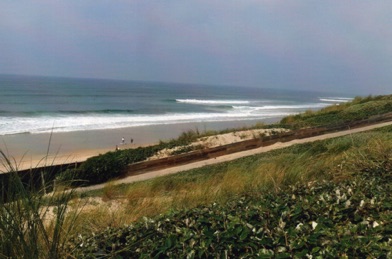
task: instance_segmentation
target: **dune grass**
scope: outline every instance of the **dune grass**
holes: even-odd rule
[[[72,231],[73,225],[81,208],[80,204],[74,209],[72,213],[69,212],[69,202],[74,198],[73,191],[63,191],[46,194],[46,185],[39,189],[31,188],[23,183],[18,173],[17,167],[4,152],[0,151],[0,161],[9,172],[8,178],[2,178],[8,182],[2,182],[2,188],[7,187],[6,196],[2,196],[0,203],[0,258],[61,258],[66,257],[64,248]]]

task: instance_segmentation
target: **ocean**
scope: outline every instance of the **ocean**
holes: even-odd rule
[[[306,110],[317,110],[329,105],[342,103],[351,100],[353,96],[313,91],[297,91],[228,86],[211,86],[192,84],[148,82],[88,79],[4,75],[0,75],[0,135],[9,135],[25,133],[34,134],[54,132],[67,132],[125,128],[142,126],[202,122],[218,122],[256,120],[268,120],[302,112]]]

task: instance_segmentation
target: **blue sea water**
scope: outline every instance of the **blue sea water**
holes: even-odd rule
[[[5,75],[0,75],[0,135],[27,133],[65,132],[133,127],[148,125],[171,124],[193,122],[208,122],[254,120],[262,120],[280,117],[305,111],[311,109],[316,110],[332,104],[350,101],[351,96],[340,95],[311,91],[295,91],[227,86],[213,86],[167,83],[85,79]]]

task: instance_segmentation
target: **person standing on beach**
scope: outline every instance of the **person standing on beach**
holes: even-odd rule
[[[122,139],[121,144],[125,144],[125,140],[123,136]]]
[[[130,142],[132,145],[133,141],[133,138],[131,138]]]

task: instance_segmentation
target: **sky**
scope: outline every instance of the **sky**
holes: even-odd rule
[[[392,94],[392,1],[333,0],[329,1],[299,0],[147,0],[120,0],[116,1],[102,0],[47,0],[27,1],[1,0],[0,5],[0,74],[14,74],[152,81],[243,86],[266,88],[334,91],[359,94]]]

